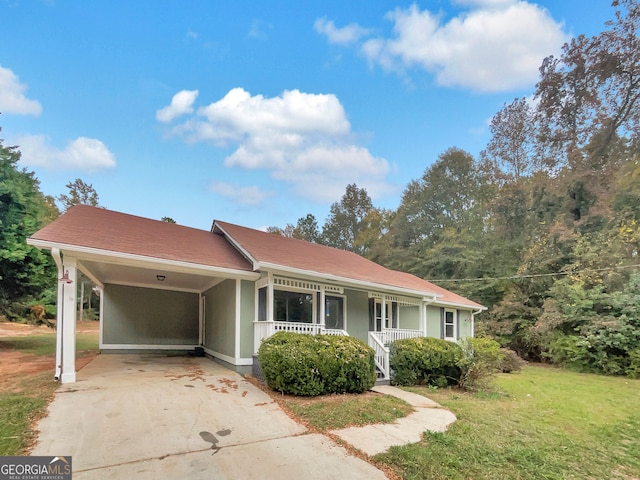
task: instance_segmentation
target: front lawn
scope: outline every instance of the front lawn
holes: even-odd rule
[[[393,447],[389,452],[376,456],[376,460],[388,465],[401,477],[407,479],[572,479],[640,479],[640,380],[575,373],[559,369],[531,366],[518,373],[498,376],[495,393],[471,394],[455,390],[437,390],[426,388],[409,389],[429,397],[456,413],[458,419],[446,433],[426,433],[423,442],[403,447]]]
[[[274,396],[283,407],[293,412],[296,417],[315,429],[322,432],[335,429],[381,423],[393,423],[396,419],[404,417],[413,412],[413,408],[407,403],[397,398],[372,392],[361,394],[328,395],[319,397],[314,397]]]

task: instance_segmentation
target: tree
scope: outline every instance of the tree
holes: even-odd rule
[[[508,179],[512,181],[517,181],[522,177],[530,174],[536,169],[535,160],[536,147],[535,136],[535,124],[533,120],[533,111],[525,98],[515,100],[510,104],[504,106],[491,120],[490,129],[492,136],[483,155]]]
[[[369,259],[378,263],[385,263],[391,249],[393,239],[390,234],[390,230],[395,211],[377,208],[373,208],[363,219],[361,223],[362,227],[355,239],[354,244],[355,248],[363,255]]]
[[[35,302],[46,303],[43,298],[54,280],[56,271],[51,257],[40,250],[27,244],[25,239],[59,215],[50,197],[45,197],[39,189],[39,183],[32,172],[18,169],[17,163],[21,157],[17,147],[5,147],[0,139],[0,313],[10,318],[23,317],[27,315],[29,306]]]
[[[314,243],[319,243],[321,239],[321,236],[317,220],[313,214],[308,214],[304,217],[299,218],[296,225],[293,230],[292,237]]]
[[[640,23],[640,5],[637,0],[614,0],[615,20],[606,22],[607,30],[591,38],[581,35],[564,44],[561,58],[547,57],[540,68],[541,78],[536,88],[535,97],[539,101],[537,115],[541,130],[540,141],[551,154],[562,155],[568,164],[580,168],[585,160],[591,162],[604,154],[617,134],[637,137],[640,131],[640,41],[638,34]],[[596,131],[603,131],[598,147],[585,159],[583,147],[590,142]]]
[[[98,194],[91,184],[87,184],[81,178],[77,178],[72,182],[67,183],[65,187],[69,189],[69,195],[62,194],[57,197],[57,199],[62,205],[64,211],[68,210],[71,207],[79,204],[100,207],[99,202]]]
[[[372,202],[365,188],[359,189],[355,183],[347,186],[344,194],[339,202],[334,202],[330,208],[330,214],[322,230],[322,241],[327,245],[361,254],[363,250],[362,247],[357,246],[355,242],[359,234],[365,227],[364,219],[373,208]]]
[[[165,216],[166,217],[162,217],[161,220],[162,222],[175,224],[177,223],[173,218]]]
[[[293,238],[294,226],[290,224],[288,224],[283,228],[273,226],[267,227],[266,230],[267,233],[271,233],[285,237],[289,238]]]
[[[395,233],[401,247],[417,244],[432,245],[442,239],[445,229],[452,228],[459,234],[468,229],[474,230],[481,227],[478,213],[480,205],[485,201],[481,198],[483,181],[482,174],[473,157],[463,150],[453,147],[441,154],[436,162],[425,171],[421,179],[412,181],[405,190],[398,212],[394,221]]]

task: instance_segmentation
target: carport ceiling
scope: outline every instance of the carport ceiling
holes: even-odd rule
[[[201,292],[220,282],[223,278],[207,275],[203,275],[173,271],[169,270],[161,265],[152,265],[148,267],[133,266],[85,260],[81,260],[82,265],[103,284],[119,284],[141,286],[164,289],[197,291]]]

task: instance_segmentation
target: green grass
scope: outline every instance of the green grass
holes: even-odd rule
[[[631,479],[640,477],[640,380],[590,375],[543,367],[525,367],[520,374],[500,375],[496,382],[497,392],[472,395],[453,390],[437,390],[413,387],[411,391],[424,394],[455,412],[459,420],[445,433],[426,433],[422,443],[392,449],[376,458],[394,469],[400,477],[407,479],[529,479],[533,478],[548,479]]]
[[[52,369],[35,373],[16,374],[12,375],[10,371],[0,381],[0,456],[13,455],[24,455],[26,450],[35,438],[34,423],[45,414],[46,408],[59,384],[53,381],[53,366]],[[27,354],[42,356],[54,356],[56,339],[54,332],[50,334],[31,336],[19,336],[0,339],[0,352],[14,350]],[[77,351],[98,350],[98,332],[77,334]]]
[[[31,336],[26,335],[11,337],[7,337],[0,339],[0,350],[6,349],[17,350],[27,353],[40,356],[45,355],[55,355],[56,339],[55,333],[51,334],[44,334]],[[76,336],[76,347],[78,352],[86,350],[98,350],[98,337],[97,333],[78,333]]]
[[[370,424],[394,422],[397,418],[404,417],[413,411],[412,406],[401,400],[387,395],[370,394],[366,395],[349,395],[326,397],[328,399],[310,399],[304,400],[296,399],[282,400],[283,405],[292,410],[295,415],[315,428],[320,431],[344,428],[350,426],[360,426]]]
[[[35,432],[31,428],[33,422],[43,416],[58,384],[52,381],[52,372],[40,372],[38,373],[24,376],[8,391],[0,392],[0,455],[23,455],[26,447],[31,443],[35,436]]]

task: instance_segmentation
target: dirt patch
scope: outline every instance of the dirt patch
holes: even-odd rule
[[[15,391],[20,379],[26,376],[49,370],[53,379],[55,367],[55,355],[37,355],[7,348],[1,349],[0,374],[0,391],[7,392]],[[0,337],[14,337],[48,335],[55,336],[55,329],[44,326],[36,326],[12,322],[0,322]],[[78,351],[76,361],[76,370],[80,370],[99,353],[95,351]],[[77,333],[93,333],[99,331],[99,321],[77,322]]]
[[[37,326],[21,323],[2,321],[0,324],[0,337],[6,337],[30,335],[45,335],[49,334],[54,335],[56,331],[55,328],[55,321],[53,321],[54,327],[48,327],[44,325]],[[76,322],[76,333],[91,333],[98,332],[100,323],[99,321]]]
[[[2,360],[0,363],[0,391],[7,392],[13,391],[19,380],[25,376],[38,373],[49,370],[53,379],[55,367],[55,355],[40,356],[12,350],[4,350],[2,353]],[[85,352],[80,353],[76,360],[76,370],[79,370],[85,366],[99,354],[96,352]]]

